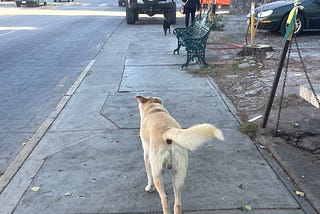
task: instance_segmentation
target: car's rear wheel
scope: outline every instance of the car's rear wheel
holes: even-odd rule
[[[294,32],[295,35],[298,36],[302,33],[305,27],[305,21],[304,17],[300,14],[298,12],[296,19],[295,27]],[[280,30],[283,35],[285,35],[288,25],[286,22],[287,22],[288,16],[288,14],[282,21],[281,28]]]

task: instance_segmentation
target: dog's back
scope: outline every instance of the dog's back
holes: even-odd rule
[[[181,129],[180,125],[175,121],[173,117],[171,117],[167,111],[162,105],[163,104],[159,103],[155,102],[156,103],[151,103],[140,108],[141,118],[141,125],[140,132],[141,138],[142,138],[146,141],[151,143],[162,144],[167,144],[166,139],[163,138],[164,133],[168,130],[169,127],[174,127],[178,129]],[[151,138],[153,139],[155,140],[151,140]]]
[[[139,106],[141,118],[141,124],[140,131],[141,137],[150,143],[154,142],[158,144],[170,144],[173,142],[187,149],[192,151],[196,149],[204,143],[209,141],[213,138],[217,138],[221,140],[225,140],[221,131],[212,124],[198,124],[186,129],[182,129],[178,122],[174,119],[162,105],[162,101],[158,98],[153,97],[145,98],[141,96],[136,97],[140,103]]]
[[[165,191],[162,179],[162,172],[164,168],[172,169],[173,184],[175,197],[174,212],[176,214],[181,214],[181,196],[183,185],[186,175],[188,163],[188,150],[194,150],[204,143],[209,141],[215,137],[222,140],[224,139],[221,131],[213,125],[209,124],[199,124],[183,130],[176,121],[163,106],[161,99],[154,97],[149,97],[137,96],[136,98],[139,104],[140,114],[141,118],[140,135],[142,142],[144,153],[144,159],[148,180],[148,184],[145,188],[146,191],[150,192],[156,188],[160,196],[164,214],[170,214],[170,207],[167,195]]]

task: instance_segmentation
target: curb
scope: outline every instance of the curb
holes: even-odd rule
[[[89,62],[89,63],[81,73],[76,80],[69,89],[46,119],[43,121],[37,130],[30,139],[23,143],[23,147],[15,158],[10,164],[4,173],[0,178],[0,195],[6,187],[10,182],[20,168],[38,144],[42,138],[47,132],[50,127],[57,118],[60,113],[64,108],[81,83],[88,73],[94,64],[96,60],[94,59]]]

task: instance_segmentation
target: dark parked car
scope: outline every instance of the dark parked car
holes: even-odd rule
[[[47,5],[47,0],[15,0],[16,6],[19,7],[22,5],[33,6]]]
[[[289,0],[287,1],[278,1],[270,3],[255,9],[255,22],[258,23],[258,29],[273,31],[279,31],[284,34],[287,26],[286,21],[289,13],[294,6],[294,0]],[[299,10],[296,21],[295,32],[296,35],[300,35],[304,29],[320,29],[320,0],[303,0],[302,2],[303,10]]]
[[[68,2],[73,1],[75,0],[54,0],[54,2],[56,2],[67,1]]]

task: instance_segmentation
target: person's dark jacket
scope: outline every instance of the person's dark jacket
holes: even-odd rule
[[[200,0],[182,0],[184,3],[187,2],[185,5],[185,10],[188,10],[194,12],[200,10],[201,4],[200,5]]]

